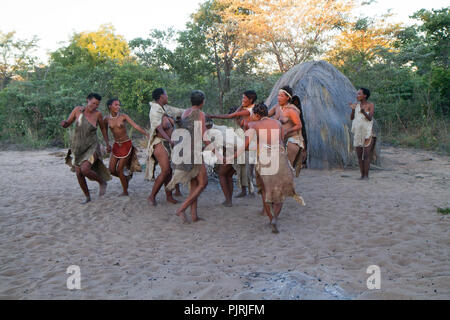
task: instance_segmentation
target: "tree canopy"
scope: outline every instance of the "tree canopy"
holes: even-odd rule
[[[214,113],[226,113],[231,106],[239,105],[243,92],[252,89],[256,91],[260,101],[264,101],[281,75],[302,62],[325,59],[347,76],[355,87],[368,87],[372,92],[371,100],[375,103],[375,116],[387,142],[443,150],[450,150],[448,130],[450,89],[448,24],[449,26],[449,7],[435,10],[419,10],[412,17],[417,24],[407,26],[390,22],[389,15],[375,16],[356,14],[354,10],[365,3],[355,0],[205,0],[192,14],[184,29],[176,30],[172,28],[147,30],[139,37],[127,41],[111,24],[101,25],[98,30],[74,33],[65,45],[51,53],[48,64],[40,64],[33,51],[38,45],[37,37],[27,40],[16,38],[14,32],[0,32],[0,141],[15,141],[33,146],[48,145],[67,145],[69,134],[57,125],[74,106],[83,104],[88,92],[98,92],[104,97],[101,108],[109,97],[119,97],[126,112],[131,114],[141,126],[148,126],[148,105],[153,88],[164,87],[169,94],[169,104],[187,108],[191,90],[202,89],[207,95],[205,110]]]

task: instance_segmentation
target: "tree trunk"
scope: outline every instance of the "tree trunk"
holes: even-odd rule
[[[219,107],[222,113],[223,113],[223,90],[221,73],[220,66],[220,60],[218,56],[217,51],[216,41],[214,39],[214,46],[213,44],[214,50],[214,56],[216,69],[217,75],[217,79],[219,91]]]

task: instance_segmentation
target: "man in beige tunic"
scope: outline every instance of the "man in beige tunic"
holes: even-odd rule
[[[145,178],[148,180],[154,180],[153,188],[148,200],[151,205],[156,205],[156,196],[163,184],[166,185],[171,180],[172,172],[170,161],[171,148],[173,147],[174,143],[163,126],[163,118],[174,118],[179,117],[183,112],[185,110],[167,105],[168,101],[168,96],[166,92],[163,88],[158,88],[153,91],[152,96],[154,101],[150,103],[150,111],[149,115],[150,121],[150,137],[147,149],[148,153]],[[168,202],[177,203],[177,202],[172,196],[172,192],[166,189],[166,197]],[[160,175],[155,179],[154,174],[156,164],[159,164],[161,171]]]

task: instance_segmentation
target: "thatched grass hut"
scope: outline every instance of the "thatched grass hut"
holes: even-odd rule
[[[293,88],[293,92],[300,98],[304,117],[308,143],[308,155],[307,164],[309,168],[323,169],[340,168],[357,165],[356,156],[352,145],[351,126],[349,102],[355,102],[357,91],[347,77],[330,64],[324,61],[315,61],[300,64],[292,68],[281,77],[275,85],[265,103],[270,108],[276,105],[278,92],[281,87],[287,85]],[[376,123],[373,124],[378,137],[376,152],[378,156],[374,158],[374,162],[379,162],[379,135]]]

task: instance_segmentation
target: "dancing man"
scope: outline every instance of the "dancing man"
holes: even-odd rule
[[[203,147],[203,142],[208,145],[210,141],[203,141],[204,134],[206,130],[205,115],[202,110],[205,100],[205,95],[201,90],[196,90],[191,93],[191,107],[184,111],[179,122],[179,127],[185,129],[190,135],[184,136],[180,142],[183,153],[183,158],[178,161],[173,161],[175,170],[171,181],[167,186],[167,190],[173,190],[177,184],[190,183],[190,188],[188,196],[176,213],[184,223],[188,223],[184,212],[189,206],[192,220],[194,222],[201,220],[197,213],[198,198],[203,190],[205,189],[208,183],[208,178],[206,168],[203,162],[201,151]],[[189,150],[190,157],[184,157],[186,151]],[[181,155],[174,153],[173,157]]]
[[[66,157],[66,163],[75,171],[79,185],[85,195],[85,199],[84,203],[91,201],[90,193],[87,185],[86,178],[99,183],[99,196],[103,196],[106,192],[107,182],[112,179],[102,160],[102,155],[99,142],[97,138],[97,128],[99,126],[105,142],[108,154],[111,150],[108,138],[107,129],[104,124],[101,112],[97,110],[102,99],[100,95],[96,93],[90,93],[87,97],[87,106],[78,106],[73,109],[67,120],[60,121],[63,128],[67,128],[76,120],[75,131],[70,148]],[[73,159],[70,155],[73,154]]]
[[[172,176],[172,171],[170,163],[171,148],[175,145],[164,128],[164,123],[167,127],[167,122],[169,118],[181,115],[184,110],[166,105],[168,102],[168,96],[166,92],[163,88],[158,88],[153,91],[152,96],[155,102],[150,102],[150,111],[149,115],[150,121],[150,136],[148,146],[148,154],[145,179],[150,180],[154,180],[154,173],[156,164],[159,164],[161,172],[154,182],[151,193],[148,198],[148,202],[152,205],[156,206],[156,196],[164,183],[166,187]],[[168,202],[176,204],[178,202],[172,197],[172,192],[166,189],[166,198]]]

